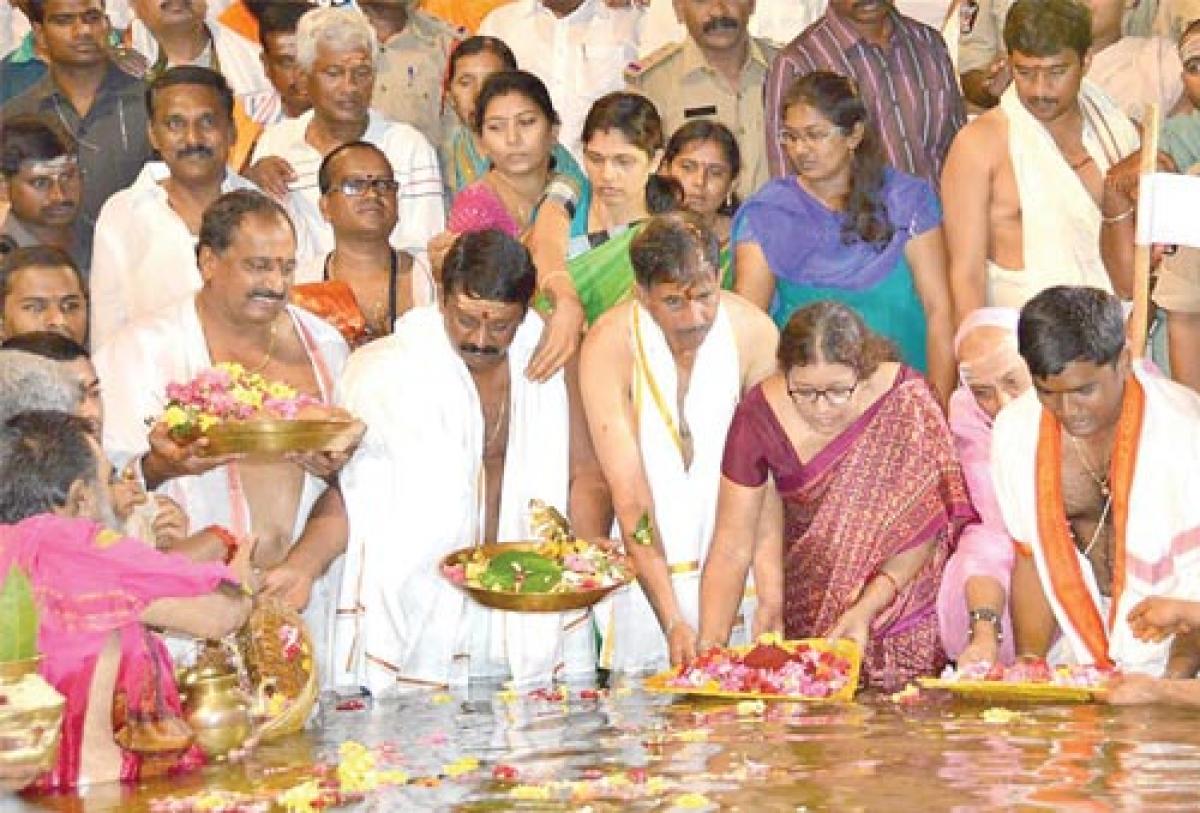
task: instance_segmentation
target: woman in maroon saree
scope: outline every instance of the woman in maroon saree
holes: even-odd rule
[[[701,644],[725,643],[756,543],[754,535],[771,475],[783,503],[783,537],[758,543],[781,545],[779,574],[758,574],[759,627],[782,629],[788,639],[820,636],[852,638],[864,648],[863,674],[868,684],[892,690],[918,675],[938,673],[946,661],[939,639],[935,605],[940,577],[961,528],[973,514],[945,420],[927,383],[916,372],[896,362],[895,347],[869,330],[854,310],[828,300],[802,308],[788,321],[779,346],[780,371],[746,394],[731,424],[725,454],[717,525],[701,581]]]

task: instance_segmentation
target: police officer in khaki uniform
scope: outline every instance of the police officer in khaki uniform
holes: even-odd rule
[[[360,6],[374,28],[381,44],[371,107],[391,119],[414,126],[436,147],[441,143],[444,133],[453,123],[452,112],[442,102],[443,79],[450,53],[456,43],[467,35],[465,29],[458,28],[415,8],[415,0],[361,0]]]
[[[727,125],[737,137],[743,163],[736,190],[744,200],[769,180],[764,138],[764,85],[775,50],[767,41],[750,37],[747,24],[755,8],[755,0],[674,0],[674,9],[689,33],[683,42],[665,46],[627,69],[625,78],[631,89],[650,97],[660,114],[667,137],[687,121],[702,118],[713,118]]]

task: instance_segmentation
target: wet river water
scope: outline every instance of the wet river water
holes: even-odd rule
[[[150,799],[193,793],[207,786],[246,790],[290,787],[318,760],[336,761],[337,743],[349,739],[384,748],[414,781],[377,792],[347,810],[664,810],[679,809],[888,811],[927,810],[1200,810],[1200,713],[1160,708],[1114,708],[1096,705],[1006,706],[1020,715],[998,723],[982,715],[992,704],[956,700],[929,692],[913,705],[897,705],[885,697],[865,695],[846,705],[768,704],[764,709],[646,694],[636,687],[617,687],[597,696],[576,686],[565,690],[563,700],[501,692],[484,686],[465,694],[417,693],[356,712],[324,708],[306,733],[261,748],[245,763],[215,767],[171,782],[157,781],[134,788],[100,787],[81,795],[0,802],[0,809],[97,812],[149,810]],[[493,778],[496,765],[509,782]]]

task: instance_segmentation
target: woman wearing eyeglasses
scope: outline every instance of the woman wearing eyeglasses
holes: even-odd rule
[[[773,574],[756,567],[760,628],[782,630],[788,639],[813,637],[850,638],[864,648],[863,672],[867,683],[891,690],[917,675],[935,675],[945,664],[935,609],[941,574],[961,527],[974,516],[946,422],[926,381],[910,367],[898,362],[894,344],[870,330],[852,308],[824,300],[795,311],[782,334],[778,350],[779,371],[748,392],[735,412],[726,443],[716,529],[701,581],[700,649],[727,641],[756,544],[780,545],[779,556],[766,557],[779,566]],[[755,539],[760,517],[771,477],[783,503],[783,535]]]
[[[740,207],[734,225],[736,291],[770,312],[781,328],[796,309],[809,302],[831,298],[855,308],[872,328],[896,343],[905,362],[928,375],[944,405],[956,383],[951,341],[953,332],[941,213],[936,194],[926,182],[886,165],[862,101],[850,79],[827,72],[813,72],[796,81],[784,99],[780,140],[796,174],[771,181]]]

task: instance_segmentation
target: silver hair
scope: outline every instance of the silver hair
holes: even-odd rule
[[[373,66],[377,63],[379,52],[378,39],[374,29],[361,11],[347,7],[326,7],[313,9],[302,16],[297,26],[296,46],[297,50],[297,61],[302,70],[310,71],[316,59],[318,45],[322,44],[339,51],[358,49],[364,51],[370,56]]]
[[[79,406],[82,394],[78,383],[57,362],[22,351],[0,349],[0,426],[14,416],[30,410],[50,410],[74,414]]]

